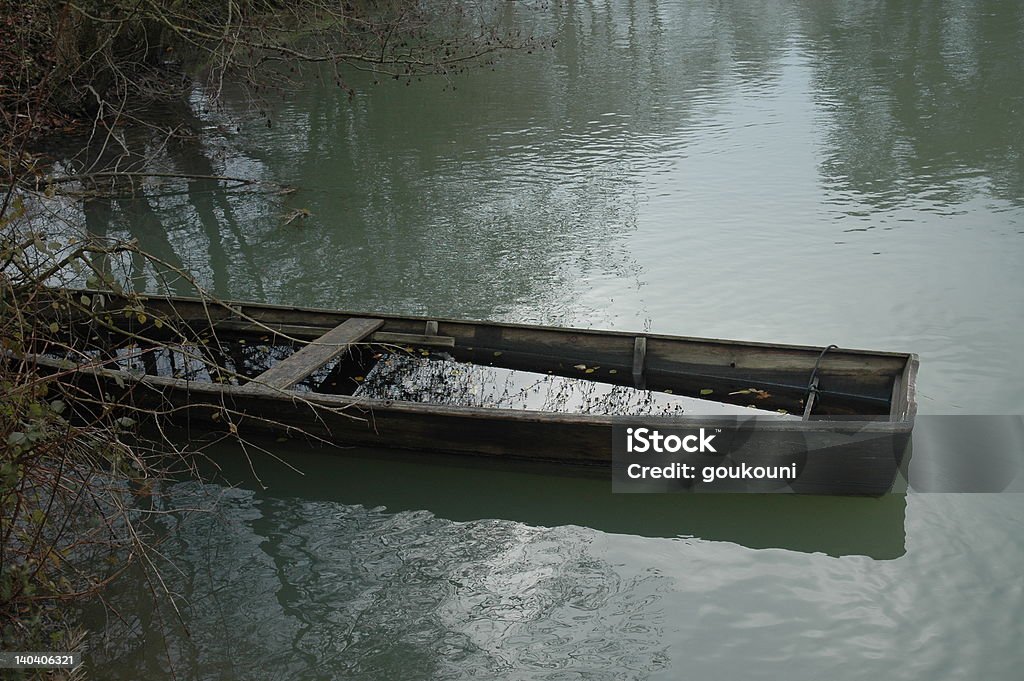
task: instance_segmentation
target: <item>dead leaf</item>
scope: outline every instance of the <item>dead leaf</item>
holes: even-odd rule
[[[300,219],[304,220],[312,215],[310,210],[303,208],[299,208],[291,211],[283,216],[281,217],[284,221],[282,226],[287,226]]]

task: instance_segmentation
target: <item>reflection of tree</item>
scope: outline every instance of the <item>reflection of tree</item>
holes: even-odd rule
[[[170,590],[188,599],[179,601],[190,635],[173,626],[166,644],[180,678],[339,678],[420,679],[465,677],[520,678],[524,670],[547,670],[575,664],[577,670],[631,669],[642,679],[657,667],[661,656],[657,600],[662,578],[647,574],[626,576],[589,549],[587,533],[575,528],[547,530],[505,521],[450,522],[421,511],[395,513],[336,503],[316,502],[223,490],[224,497],[215,514],[196,514],[183,521],[167,519],[174,528],[163,549],[175,557],[175,568],[164,574]],[[92,652],[104,678],[137,678],[138,671],[160,665],[165,653],[156,618],[140,618],[129,635],[108,639],[108,648]],[[134,612],[149,595],[140,583],[141,594],[128,588],[114,595],[113,605]],[[176,502],[186,505],[204,500],[206,495],[184,485],[170,491]],[[562,628],[559,637],[542,645],[552,627]],[[575,626],[563,628],[569,618]]]
[[[801,10],[816,75],[817,96],[833,124],[827,147],[831,151],[821,170],[834,187],[856,191],[870,202],[889,207],[916,195],[946,204],[962,202],[977,190],[974,178],[988,178],[992,193],[1018,203],[1024,195],[1024,169],[1021,146],[1024,135],[1024,72],[1021,68],[1020,54],[1024,17],[1016,3],[980,0],[968,3],[935,3],[918,1],[866,5],[804,2]]]
[[[142,249],[174,267],[183,268],[183,263],[169,239],[166,228],[159,214],[150,201],[144,196],[127,197],[115,196],[111,198],[105,197],[95,197],[84,200],[83,210],[86,233],[92,237],[102,237],[115,236],[110,234],[115,207],[121,220],[131,227],[130,236],[137,241]],[[133,276],[142,283],[146,273],[142,271],[143,264],[137,259],[133,262],[134,268]],[[104,271],[113,272],[112,263],[105,260],[99,267]],[[181,293],[188,293],[187,288],[176,292]]]
[[[666,394],[588,380],[453,361],[437,353],[431,359],[411,353],[392,352],[384,354],[367,374],[355,394],[364,397],[426,403],[501,409],[527,409],[558,413],[670,416],[701,408],[699,402]]]
[[[241,174],[297,186],[301,190],[287,197],[229,194],[208,179],[186,183],[187,201],[152,197],[117,215],[127,229],[202,274],[220,294],[386,311],[499,318],[514,309],[520,319],[558,323],[563,299],[580,297],[595,276],[619,276],[621,288],[640,285],[627,240],[644,198],[637,183],[685,161],[685,147],[731,92],[774,89],[785,67],[783,57],[796,51],[810,64],[818,109],[828,133],[820,169],[828,188],[887,209],[917,196],[948,204],[972,197],[985,177],[996,194],[1016,202],[1024,193],[1020,140],[1024,138],[1023,78],[1014,60],[1024,20],[1012,3],[978,1],[964,5],[900,2],[865,5],[820,2],[683,4],[623,0],[604,4],[569,2],[520,17],[510,5],[508,21],[535,22],[537,32],[553,31],[559,42],[548,52],[509,55],[496,71],[469,72],[452,81],[456,90],[443,92],[440,81],[371,85],[369,77],[350,81],[357,94],[351,99],[316,81],[271,108],[272,127],[244,127],[224,161],[212,157],[216,132],[168,146],[158,160],[184,172]],[[200,112],[188,124],[196,131],[223,128],[223,112]],[[309,209],[311,218],[285,227],[280,215],[297,208]],[[227,116],[246,121],[243,105],[229,97]],[[155,234],[160,224],[175,237],[165,243]]]
[[[196,137],[185,137],[173,141],[168,147],[172,162],[198,177],[188,181],[188,197],[207,240],[213,290],[219,294],[226,295],[231,292],[231,278],[243,276],[250,286],[250,297],[258,299],[263,298],[262,278],[232,202],[223,190],[222,183],[208,178],[218,174],[211,159]],[[234,263],[226,250],[224,242],[229,239],[233,240],[244,267],[240,268]],[[200,123],[187,108],[181,107],[182,111],[178,118],[188,120],[192,127],[198,127]]]
[[[246,297],[263,297],[263,291],[246,283],[257,273],[263,276],[267,296],[342,306],[500,316],[503,311],[528,304],[541,317],[563,297],[575,295],[587,273],[626,260],[623,238],[636,225],[636,169],[658,163],[657,154],[680,141],[676,134],[729,65],[732,50],[747,38],[717,39],[694,45],[716,21],[711,13],[696,11],[685,22],[654,3],[628,2],[597,6],[584,2],[552,7],[546,20],[562,37],[554,51],[514,57],[501,73],[468,73],[454,81],[457,91],[440,94],[438,81],[372,88],[367,81],[351,83],[366,94],[349,101],[325,86],[294,94],[272,114],[274,125],[242,135],[243,152],[237,162],[303,189],[280,205],[278,201],[249,197],[246,206],[196,182],[189,183],[189,206],[165,202],[162,210],[176,230],[179,246],[196,249],[180,257],[210,271],[216,290]],[[214,169],[201,146],[169,145],[166,160],[180,170],[205,174]],[[281,227],[279,214],[301,206],[314,214],[303,226]],[[222,270],[231,257],[221,244],[228,241],[252,244],[243,262]],[[629,264],[612,270],[618,276],[637,278]],[[494,87],[494,79],[515,74],[508,87]],[[746,15],[744,32],[758,25]],[[217,122],[207,115],[196,127]]]

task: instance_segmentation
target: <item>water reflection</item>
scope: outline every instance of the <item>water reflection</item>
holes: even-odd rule
[[[166,640],[159,635],[158,618],[137,616],[139,592],[114,593],[111,601],[132,617],[125,631],[115,625],[94,656],[104,660],[104,678],[136,678],[135,670],[159,665],[172,666],[183,679],[349,678],[410,679],[468,678],[485,672],[490,678],[542,677],[559,671],[601,678],[644,678],[665,664],[657,604],[666,578],[610,564],[590,550],[593,534],[570,528],[546,529],[491,519],[456,524],[423,511],[386,512],[382,509],[309,500],[298,502],[250,492],[179,486],[169,492],[177,504],[208,504],[211,493],[222,496],[215,512],[174,521],[174,534],[162,548],[174,554],[177,568],[164,573],[170,589],[180,599],[188,635],[173,625]]]
[[[951,211],[983,192],[1020,206],[1024,193],[1024,167],[1020,163],[1024,126],[1024,75],[1018,64],[1024,20],[1019,4],[978,1],[963,3],[887,3],[879,7],[810,2],[800,12],[809,50],[813,55],[815,88],[819,105],[826,114],[828,155],[820,167],[830,189],[884,209],[910,204],[919,210]]]
[[[251,122],[239,100],[209,111],[197,93],[195,137],[178,147],[150,146],[157,166],[183,172],[241,175],[300,188],[288,195],[234,191],[201,180],[165,183],[160,191],[85,204],[89,232],[130,236],[229,296],[357,309],[617,327],[697,335],[921,352],[920,398],[923,412],[1020,413],[1024,370],[1014,339],[1021,337],[1023,186],[1022,4],[989,0],[879,3],[615,0],[605,3],[564,2],[517,18],[558,35],[554,50],[505,57],[494,69],[460,76],[453,92],[436,81],[375,86],[355,78],[353,100],[315,82],[271,104],[272,127]],[[318,465],[277,444],[309,474],[267,473],[265,484],[226,494],[222,511],[181,524],[165,547],[182,568],[171,588],[189,597],[190,636],[171,639],[172,657],[186,678],[470,677],[602,677],[820,678],[847,670],[892,678],[1017,678],[1021,503],[1014,495],[921,495],[877,500],[611,496],[607,482],[378,461],[368,452]],[[133,585],[116,597],[133,633],[111,648],[103,678],[164,676],[160,639],[148,636],[170,612],[148,610],[145,586]],[[285,227],[281,215],[301,207],[312,216]],[[224,460],[225,474],[242,481],[247,469]]]
[[[110,604],[126,621],[108,620],[104,637],[95,639],[91,656],[106,679],[136,678],[141,669],[164,675],[168,666],[187,679],[356,678],[545,678],[570,673],[591,678],[646,678],[667,672],[671,656],[666,625],[679,626],[678,575],[663,562],[671,555],[687,575],[684,590],[726,588],[728,583],[699,568],[717,542],[738,561],[729,571],[749,571],[747,548],[787,548],[776,556],[823,552],[835,555],[866,554],[889,560],[903,555],[905,498],[843,499],[743,496],[608,495],[609,482],[457,462],[420,464],[385,452],[364,450],[343,456],[275,443],[277,462],[258,456],[259,482],[241,452],[218,446],[210,451],[222,478],[244,483],[238,488],[182,483],[167,488],[155,499],[156,507],[212,507],[212,512],[155,517],[162,555],[174,558],[162,574],[181,611],[182,624],[165,601],[155,608],[143,583],[125,579],[111,595]],[[669,538],[634,546],[646,556],[626,559],[619,552],[636,541],[623,535]],[[824,575],[840,565],[817,562]]]
[[[543,527],[580,526],[617,534],[668,538],[685,537],[732,542],[751,548],[777,548],[836,556],[865,555],[878,559],[892,559],[904,554],[905,496],[895,495],[869,499],[797,497],[790,495],[680,495],[610,494],[610,476],[603,472],[567,471],[564,467],[506,462],[499,464],[460,457],[355,448],[341,452],[309,447],[303,442],[268,444],[279,461],[258,457],[259,479],[254,478],[248,458],[224,446],[214,450],[219,479],[278,499],[300,498],[387,508],[389,512],[425,509],[438,517],[454,521],[497,518]]]
[[[558,37],[553,50],[505,56],[493,70],[471,71],[447,86],[437,81],[376,85],[356,75],[352,100],[317,80],[266,105],[272,125],[256,124],[240,94],[213,109],[198,90],[190,112],[172,112],[194,135],[169,144],[140,135],[127,141],[137,161],[148,156],[153,167],[201,175],[238,175],[299,188],[293,193],[224,191],[224,183],[203,179],[168,183],[146,196],[85,204],[90,232],[128,234],[173,264],[187,267],[221,295],[356,309],[638,328],[654,324],[669,332],[877,346],[914,338],[885,331],[906,309],[865,307],[848,321],[819,313],[825,301],[788,301],[795,271],[815,278],[818,295],[832,300],[908,286],[925,311],[912,319],[919,325],[943,313],[941,269],[956,255],[990,262],[972,231],[1001,240],[1004,253],[1020,255],[1022,78],[1017,62],[1024,18],[1015,3],[888,3],[881,9],[833,3],[633,2],[557,3],[542,11],[509,8],[510,18]],[[1007,318],[1023,282],[1011,276],[996,294],[984,296],[994,318]],[[925,369],[959,338],[937,338],[923,327]],[[285,225],[284,214],[307,209],[311,217]],[[752,324],[754,312],[772,321]]]

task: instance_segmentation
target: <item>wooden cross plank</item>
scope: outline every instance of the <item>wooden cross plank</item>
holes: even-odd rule
[[[379,319],[350,318],[259,375],[242,388],[248,390],[257,390],[265,388],[284,390],[292,387],[346,351],[353,344],[359,342],[383,326],[384,321]]]

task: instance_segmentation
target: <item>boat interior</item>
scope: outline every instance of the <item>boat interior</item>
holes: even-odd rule
[[[914,355],[755,343],[590,330],[373,315],[193,299],[150,297],[144,303],[90,291],[76,291],[54,301],[47,311],[54,318],[52,337],[38,340],[35,351],[65,360],[88,361],[112,369],[255,389],[261,387],[374,399],[504,409],[522,409],[583,414],[654,415],[756,413],[784,418],[868,417],[902,421],[913,417],[913,381],[917,363]],[[70,300],[91,310],[62,307],[58,300]],[[103,313],[94,314],[99,301]]]

